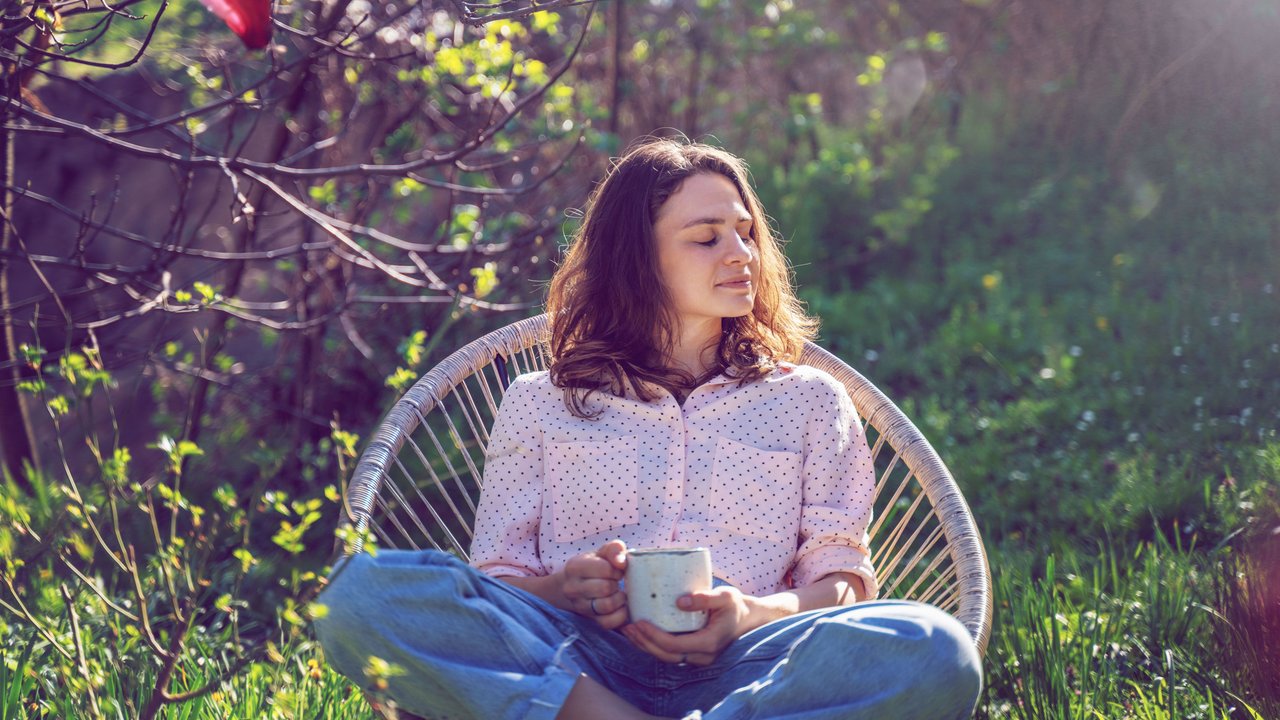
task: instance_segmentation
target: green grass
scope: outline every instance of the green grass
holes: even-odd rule
[[[915,137],[916,147],[889,148],[894,162],[860,163],[866,145],[834,142],[823,156],[785,172],[757,173],[766,206],[786,222],[804,298],[824,321],[824,342],[896,398],[946,459],[969,499],[989,550],[995,583],[995,620],[978,717],[1024,720],[1280,718],[1280,653],[1268,584],[1280,587],[1280,555],[1269,532],[1280,522],[1280,335],[1280,256],[1279,169],[1256,160],[1280,155],[1275,140],[1260,139],[1209,158],[1194,147],[1149,147],[1120,178],[1087,152],[1068,158],[1008,141],[970,154]],[[372,718],[355,687],[324,667],[318,649],[305,639],[287,644],[273,661],[254,664],[215,690],[165,712],[169,718],[284,717]],[[87,694],[58,674],[52,648],[33,631],[5,614],[0,625],[0,718],[87,717]],[[155,667],[117,652],[118,641],[101,625],[85,652],[104,717],[132,717],[155,678]],[[174,691],[199,687],[226,665],[212,642],[180,667]],[[51,630],[65,640],[69,623],[57,611],[56,584],[46,582],[31,595],[47,595]]]
[[[987,689],[977,715],[984,718],[1280,718],[1280,690],[1259,682],[1250,667],[1259,663],[1246,628],[1259,617],[1227,613],[1235,558],[1278,522],[1276,488],[1280,488],[1280,346],[1273,328],[1280,327],[1277,170],[1256,167],[1257,152],[1278,143],[1257,138],[1209,159],[1193,147],[1149,146],[1129,177],[1117,177],[1088,150],[1068,158],[1032,143],[992,143],[993,152],[958,155],[941,169],[930,165],[929,139],[916,137],[896,152],[922,158],[897,176],[892,165],[875,166],[873,179],[857,176],[864,144],[832,141],[823,155],[786,173],[766,173],[762,196],[781,218],[802,213],[789,250],[804,297],[824,322],[823,341],[894,397],[940,451],[966,493],[987,543],[996,586],[995,632],[986,659]],[[904,240],[886,233],[877,217],[906,208],[902,192],[880,193],[874,184],[915,188],[915,204],[928,203]],[[902,182],[925,174],[927,183]]]
[[[366,720],[376,717],[359,690],[324,664],[321,654],[312,642],[302,642],[288,648],[274,661],[254,664],[212,691],[194,699],[167,707],[159,717],[175,720],[206,720],[276,718],[323,718],[337,720]],[[65,688],[39,661],[39,647],[12,645],[0,651],[0,687],[3,691],[0,720],[23,718],[69,718],[90,717],[84,695]],[[154,687],[155,673],[143,673],[142,677],[124,676],[114,667],[100,678],[99,705],[103,718],[135,719],[146,700],[142,691]],[[198,688],[215,678],[222,665],[212,660],[200,663],[184,663],[171,690],[176,693]]]

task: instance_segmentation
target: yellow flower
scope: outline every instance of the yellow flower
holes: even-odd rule
[[[985,290],[994,290],[1001,283],[1001,275],[999,272],[995,272],[984,275],[982,279],[982,284]]]
[[[1099,331],[1106,331],[1109,327],[1109,320],[1104,316],[1099,316],[1095,318],[1095,325]]]

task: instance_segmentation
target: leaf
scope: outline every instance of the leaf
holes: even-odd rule
[[[251,552],[243,548],[237,548],[232,554],[234,558],[240,561],[242,573],[247,573],[258,561]]]
[[[325,205],[331,205],[337,202],[336,179],[330,179],[319,185],[308,187],[308,195],[314,202]],[[285,268],[281,267],[282,272],[294,269],[292,268]]]
[[[492,262],[487,262],[482,268],[471,268],[470,273],[474,279],[476,297],[483,298],[489,295],[498,283],[498,278],[496,272],[496,263]]]
[[[213,302],[216,298],[217,294],[214,288],[208,284],[200,281],[196,281],[193,286],[196,291],[200,295],[203,302],[207,304]]]

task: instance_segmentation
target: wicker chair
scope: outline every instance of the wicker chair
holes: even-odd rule
[[[516,375],[547,368],[546,317],[541,315],[503,327],[459,349],[417,381],[388,413],[360,458],[346,494],[346,521],[352,528],[345,551],[349,554],[362,551],[362,537],[376,536],[380,547],[447,550],[467,559],[489,430],[503,391]],[[991,632],[992,604],[990,571],[977,527],[966,502],[946,466],[910,420],[875,385],[833,355],[810,342],[799,361],[825,370],[844,384],[865,425],[877,471],[875,513],[870,535],[882,598],[911,599],[931,603],[955,615],[970,632],[980,654],[984,653]]]

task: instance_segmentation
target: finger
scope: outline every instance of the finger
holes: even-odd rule
[[[607,561],[611,567],[618,571],[625,571],[626,563],[626,553],[627,549],[625,544],[621,539],[616,539],[608,542],[601,546],[596,552],[599,557]]]
[[[629,620],[629,613],[627,608],[624,604],[614,611],[594,618],[598,625],[606,630],[611,630],[625,626]],[[598,608],[601,602],[597,602]]]
[[[633,623],[623,628],[622,632],[637,647],[658,659],[664,662],[672,664],[686,664],[704,666],[711,664],[716,657],[717,653],[708,653],[693,651],[675,651],[664,648],[655,643],[653,638],[640,629]]]
[[[692,611],[715,610],[732,604],[733,600],[729,594],[718,590],[713,590],[705,592],[694,592],[683,595],[677,598],[676,604],[681,610]]]
[[[609,560],[594,553],[588,553],[571,560],[572,568],[566,565],[566,571],[570,576],[605,578],[617,580],[623,578],[623,571],[618,568]]]
[[[583,607],[587,609],[588,613],[597,616],[611,615],[626,606],[626,597],[624,593],[617,591],[616,585],[610,594],[592,596],[588,594],[581,601]]]
[[[565,583],[564,594],[571,599],[584,598],[601,598],[621,593],[617,580],[596,578],[586,579],[574,578]]]
[[[636,646],[645,652],[664,662],[671,663],[679,663],[685,655],[671,652],[658,646],[650,637],[638,628],[633,622],[622,629],[623,634]]]
[[[654,646],[670,656],[678,658],[682,655],[707,652],[714,647],[714,638],[705,630],[677,635],[667,632],[647,621],[638,621],[632,625]]]

